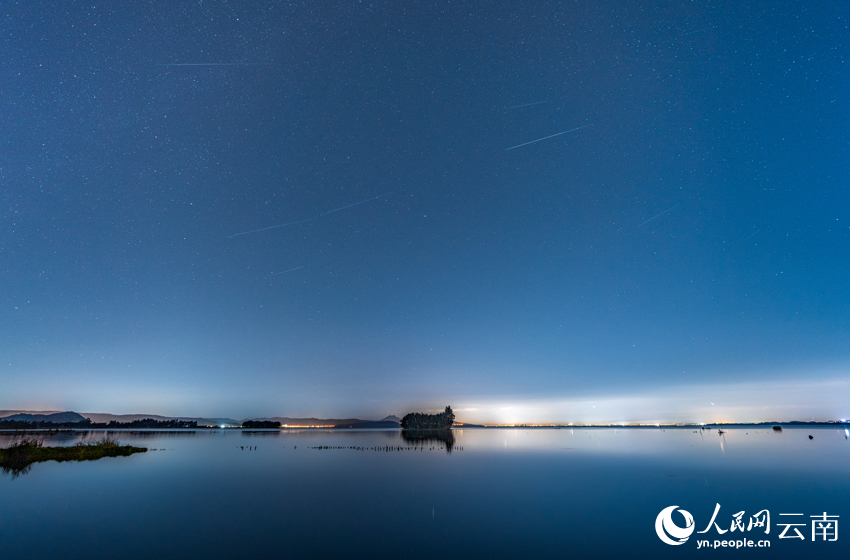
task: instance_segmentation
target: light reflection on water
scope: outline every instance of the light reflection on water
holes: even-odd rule
[[[718,502],[723,515],[769,509],[777,523],[780,512],[831,513],[850,521],[850,444],[843,428],[787,428],[778,433],[763,427],[739,427],[718,431],[688,428],[458,429],[452,439],[406,437],[396,430],[334,431],[330,430],[113,432],[122,442],[150,448],[148,453],[84,463],[39,463],[21,478],[0,477],[0,539],[4,556],[28,558],[152,557],[397,558],[607,557],[686,558],[697,553],[694,541],[675,548],[661,543],[654,531],[655,515],[674,504],[692,513],[701,531]],[[850,539],[829,543],[778,541],[776,527],[771,529],[771,550],[712,550],[701,554],[752,558],[848,557]],[[101,437],[102,432],[45,434],[45,445],[71,445],[80,439]],[[0,435],[0,445],[9,445],[13,436]]]

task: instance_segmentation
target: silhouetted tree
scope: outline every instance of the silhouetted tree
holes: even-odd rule
[[[242,423],[242,428],[265,429],[273,429],[281,427],[281,423],[276,421],[260,421],[255,420],[251,421],[246,421]]]
[[[444,412],[434,415],[422,413],[409,413],[405,415],[401,422],[401,426],[403,430],[446,430],[450,429],[454,421],[455,417],[450,406],[447,406]]]

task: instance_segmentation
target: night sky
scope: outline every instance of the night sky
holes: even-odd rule
[[[694,421],[841,418],[850,417],[850,86],[849,3],[792,1],[362,2],[62,2],[27,1],[0,7],[0,408],[249,417],[277,415],[374,418],[453,405],[460,420],[488,422]]]

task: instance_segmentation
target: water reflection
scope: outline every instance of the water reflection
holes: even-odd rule
[[[281,437],[284,433],[280,430],[260,430],[242,429],[240,432],[242,436],[253,437]]]
[[[196,437],[196,431],[167,431],[145,430],[140,430],[138,431],[122,431],[118,432],[114,431],[108,431],[105,433],[114,437],[129,436],[129,439],[147,440],[150,439],[173,439],[178,438],[183,439]]]
[[[780,434],[770,427],[750,427],[703,430],[688,428],[468,429],[434,433],[366,430],[288,430],[261,433],[230,430],[183,432],[111,432],[123,442],[167,450],[84,464],[43,462],[15,481],[0,473],[0,540],[6,557],[90,559],[94,542],[97,555],[142,560],[154,557],[201,557],[211,560],[242,557],[320,559],[329,558],[549,558],[553,557],[679,559],[699,555],[693,538],[679,548],[661,543],[652,524],[661,509],[675,504],[692,513],[702,529],[720,502],[726,530],[734,512],[768,509],[772,515],[790,512],[846,516],[850,495],[850,448],[844,427],[784,427]],[[782,541],[771,527],[771,550],[718,551],[712,556],[753,559],[848,558],[847,544]],[[100,437],[105,431],[45,436],[45,446]],[[420,527],[438,538],[410,540],[410,526]],[[0,434],[0,448],[14,442],[12,434]],[[376,543],[389,552],[375,553]]]
[[[405,442],[416,445],[420,445],[425,443],[438,445],[443,444],[447,453],[451,453],[455,445],[455,437],[452,430],[404,430],[400,432]]]
[[[27,466],[21,467],[3,466],[1,470],[4,475],[9,474],[11,475],[11,479],[13,480],[20,476],[27,474],[32,470],[32,464],[28,464]]]
[[[27,474],[31,471],[33,463],[29,463],[22,465],[8,464],[4,464],[0,467],[0,471],[5,475],[10,473],[12,480],[13,480],[20,476]]]

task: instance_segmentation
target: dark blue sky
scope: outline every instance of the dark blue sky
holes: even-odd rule
[[[245,416],[305,414],[372,417],[451,404],[483,422],[508,419],[497,411],[525,405],[523,420],[582,421],[581,404],[604,399],[691,398],[696,408],[719,386],[736,395],[737,419],[804,414],[794,395],[807,400],[805,415],[850,415],[834,395],[850,369],[850,81],[847,2],[692,2],[642,2],[185,2],[113,4],[23,2],[2,7],[0,74],[0,295],[0,407]],[[680,418],[660,404],[641,403],[629,419]],[[513,149],[506,149],[578,127],[584,128]],[[299,221],[292,225],[231,237],[238,233]]]

